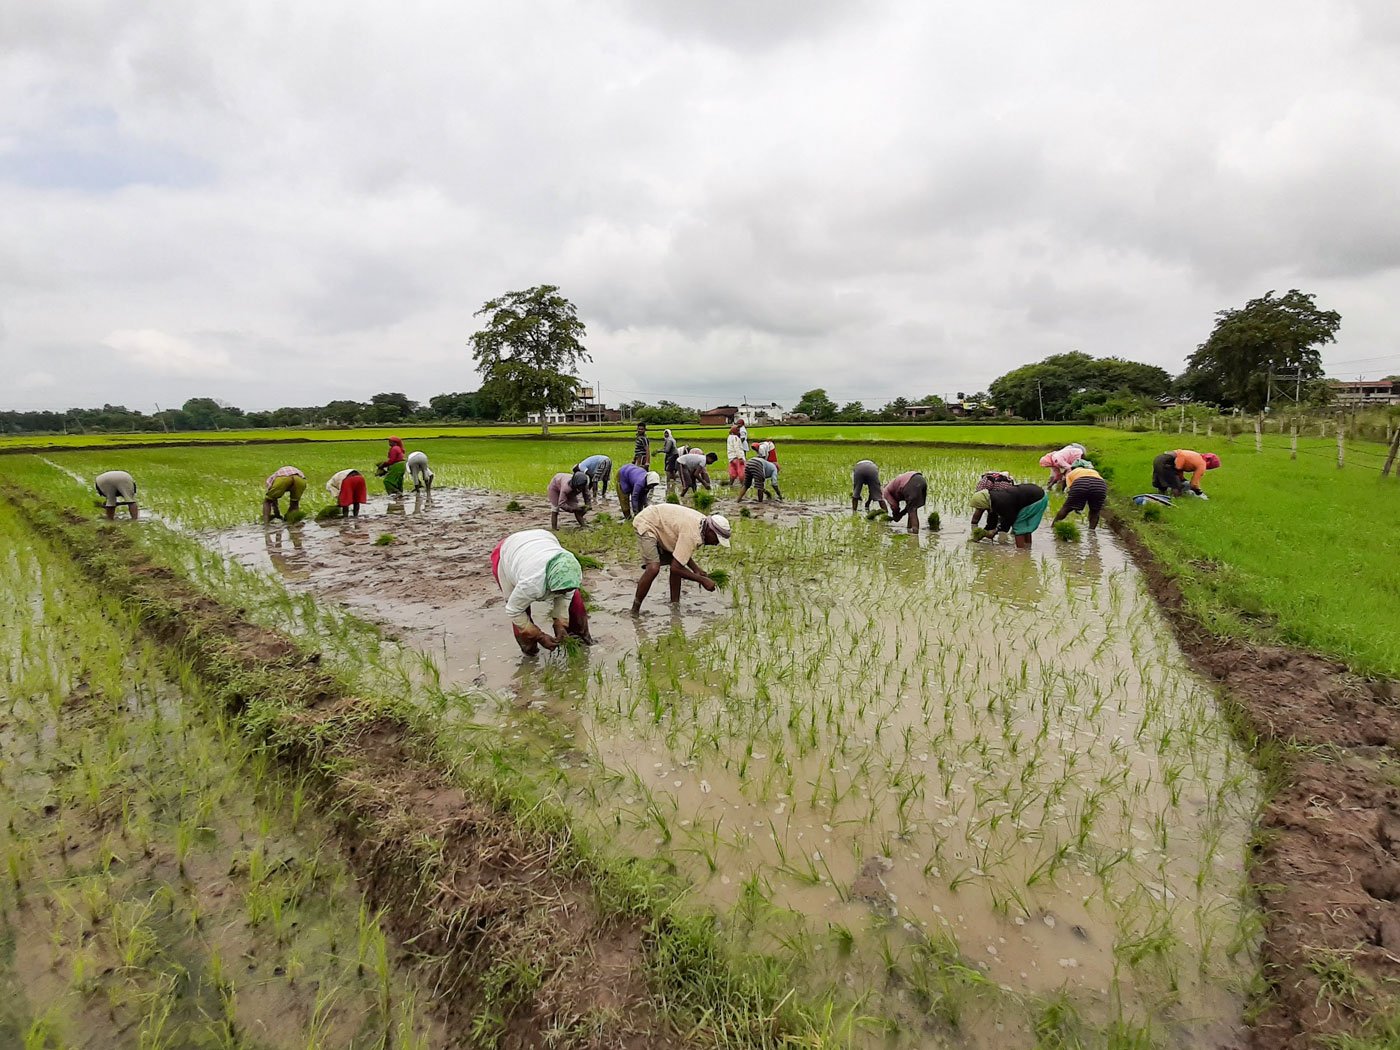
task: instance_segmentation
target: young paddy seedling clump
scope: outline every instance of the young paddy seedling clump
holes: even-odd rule
[[[1079,542],[1081,535],[1078,523],[1066,519],[1054,523],[1052,529],[1056,540],[1062,543],[1068,543]]]

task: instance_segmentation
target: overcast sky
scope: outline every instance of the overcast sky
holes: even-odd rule
[[[553,3],[159,3],[21,0],[0,9],[0,407],[64,407],[112,402],[148,410],[207,395],[253,409],[402,390],[416,399],[480,384],[465,346],[483,301],[506,290],[553,282],[579,307],[604,400],[787,401],[818,385],[842,402],[980,389],[1006,369],[1066,349],[1129,356],[1177,371],[1222,308],[1296,285],[1344,316],[1338,344],[1324,355],[1336,375],[1400,373],[1400,4],[1392,0],[1220,0],[931,3],[926,0],[570,0]]]

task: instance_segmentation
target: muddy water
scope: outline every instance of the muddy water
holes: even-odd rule
[[[1063,992],[1087,1026],[1140,1025],[1167,1046],[1227,1043],[1238,1024],[1242,985],[1252,971],[1241,862],[1254,794],[1253,776],[1216,716],[1210,691],[1190,673],[1124,553],[1107,532],[1059,546],[1043,525],[1032,552],[970,542],[965,519],[916,537],[827,507],[754,506],[750,522],[722,503],[737,525],[734,551],[701,553],[701,563],[731,569],[732,587],[712,596],[689,587],[678,611],[655,589],[640,621],[627,615],[637,566],[625,541],[599,551],[605,568],[585,573],[599,645],[581,659],[522,660],[510,638],[489,566],[489,550],[510,530],[541,525],[540,514],[506,512],[490,493],[446,493],[350,524],[223,533],[214,541],[228,553],[400,631],[405,641],[435,655],[445,679],[501,692],[500,719],[525,705],[545,710],[580,765],[577,808],[636,850],[660,855],[694,881],[699,898],[753,917],[756,943],[772,947],[779,937],[808,978],[870,996],[866,1008],[897,1020],[902,1045],[1026,1045],[1045,1001]],[[930,476],[934,497],[952,505],[966,478]],[[388,530],[398,543],[373,545]]]

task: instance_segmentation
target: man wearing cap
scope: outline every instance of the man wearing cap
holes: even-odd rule
[[[551,510],[551,529],[557,532],[559,515],[561,509],[574,514],[579,527],[584,527],[584,516],[587,506],[585,497],[589,484],[589,475],[582,471],[576,471],[572,473],[561,472],[554,475],[547,489],[547,496]]]
[[[553,534],[540,528],[514,533],[500,542],[491,554],[492,573],[502,592],[507,595],[506,610],[511,619],[513,634],[523,653],[535,656],[540,646],[552,651],[568,636],[576,637],[585,644],[592,645],[587,615],[581,593],[582,571],[576,556],[563,549]],[[552,636],[534,624],[530,606],[536,602],[551,602]]]
[[[695,562],[693,556],[697,547],[703,545],[730,546],[731,529],[728,520],[722,515],[705,515],[694,509],[676,504],[663,503],[647,507],[634,517],[633,525],[638,535],[644,571],[637,584],[632,613],[637,615],[663,563],[670,566],[670,599],[673,604],[679,603],[683,579],[698,582],[706,591],[713,591],[717,585]]]
[[[625,519],[629,519],[636,513],[640,512],[648,503],[653,502],[649,497],[655,486],[659,484],[659,475],[636,464],[625,464],[618,472],[616,489],[620,508]]]

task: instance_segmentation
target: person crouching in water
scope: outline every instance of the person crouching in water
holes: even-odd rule
[[[407,455],[406,464],[413,486],[413,490],[417,492],[422,488],[426,488],[427,495],[431,496],[433,483],[435,475],[431,469],[427,455],[422,450],[417,450]]]
[[[882,498],[878,467],[872,460],[861,460],[854,465],[852,479],[852,513],[859,509],[860,498],[863,492],[865,496],[865,512],[870,513],[872,503],[875,503],[888,514],[889,509],[885,505]]]
[[[1032,544],[1032,535],[1041,522],[1049,500],[1049,494],[1037,484],[1023,483],[1013,486],[974,492],[971,503],[974,509],[971,525],[978,526],[985,512],[988,518],[985,538],[995,542],[1001,532],[1013,533],[1017,548],[1029,548]]]
[[[350,516],[352,512],[354,517],[358,518],[361,505],[367,504],[367,481],[357,469],[347,469],[336,473],[327,482],[326,489],[336,499],[342,518]]]
[[[663,564],[670,565],[670,601],[679,604],[683,579],[698,583],[707,591],[715,591],[716,583],[693,560],[694,551],[701,545],[730,545],[731,530],[728,520],[722,515],[707,516],[692,508],[674,504],[663,503],[646,508],[633,519],[633,527],[637,531],[644,572],[638,582],[631,611],[636,616]]]
[[[535,655],[540,647],[552,651],[570,635],[589,645],[593,644],[583,598],[581,593],[582,573],[580,564],[573,554],[563,549],[553,534],[543,529],[532,529],[511,534],[497,545],[491,555],[492,572],[500,589],[507,597],[505,608],[510,617],[515,640],[525,655]],[[537,602],[551,602],[552,635],[537,627],[531,616],[531,605]]]
[[[266,479],[262,513],[262,520],[265,525],[274,520],[283,520],[279,505],[281,497],[286,494],[289,498],[288,514],[299,511],[300,500],[306,489],[307,483],[303,472],[293,466],[287,465],[280,468]]]
[[[547,496],[551,511],[551,529],[557,531],[560,510],[574,514],[579,528],[584,526],[584,516],[588,506],[586,495],[590,481],[588,473],[581,471],[570,473],[561,472],[554,475],[547,489]]]
[[[126,471],[113,470],[102,473],[93,480],[97,494],[104,498],[104,510],[107,521],[114,521],[117,506],[127,506],[131,520],[137,520],[139,516],[137,501],[137,486],[131,475]]]
[[[919,512],[926,503],[927,489],[925,476],[917,471],[907,471],[893,478],[883,489],[881,497],[893,523],[897,523],[907,515],[909,532],[917,534],[920,528]]]
[[[1057,523],[1072,513],[1078,513],[1088,507],[1088,526],[1092,531],[1098,527],[1101,512],[1106,502],[1107,488],[1105,481],[1090,461],[1081,459],[1074,464],[1066,475],[1067,498],[1051,523]]]
[[[388,452],[386,460],[377,465],[376,472],[382,479],[386,494],[393,496],[402,496],[406,466],[403,444],[401,438],[390,436],[388,440]]]
[[[1202,498],[1207,498],[1201,489],[1200,484],[1206,471],[1219,468],[1221,462],[1219,457],[1213,453],[1202,454],[1188,449],[1179,449],[1163,453],[1154,458],[1152,484],[1159,493],[1180,496],[1189,491]],[[1187,470],[1192,474],[1189,483],[1186,477]]]
[[[766,499],[765,483],[771,483],[776,497],[780,502],[783,498],[778,483],[778,464],[756,455],[748,459],[745,467],[743,486],[737,499],[742,502],[751,487],[757,487],[757,499],[760,503]]]

